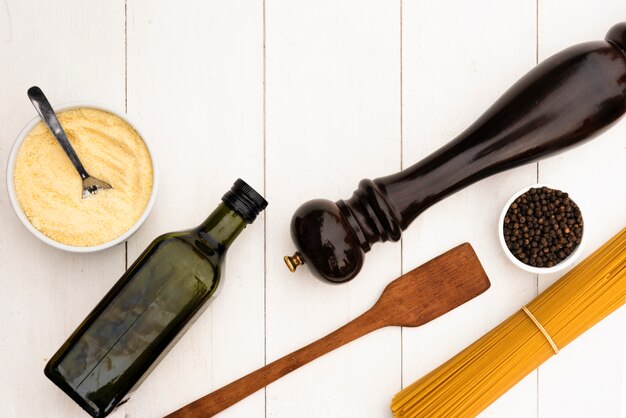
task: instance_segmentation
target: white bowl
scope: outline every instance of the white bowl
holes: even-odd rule
[[[556,190],[563,190],[557,187],[547,184],[536,184],[525,187],[517,192],[508,200],[504,206],[499,219],[498,228],[498,233],[499,241],[504,252],[510,261],[519,268],[528,272],[539,274],[548,274],[560,271],[571,265],[581,254],[586,241],[584,224],[583,231],[581,242],[575,250],[564,260],[552,267],[535,267],[525,264],[514,256],[508,248],[504,239],[503,225],[505,216],[510,206],[514,201],[518,197],[532,188],[536,188],[547,187]],[[583,212],[578,202],[570,196],[570,198],[579,208],[582,216]]]
[[[144,142],[147,148],[151,159],[153,170],[153,180],[152,191],[148,202],[142,214],[132,227],[123,234],[112,240],[105,243],[94,246],[74,246],[58,242],[50,238],[41,232],[32,225],[23,211],[16,196],[14,181],[14,176],[15,164],[18,151],[22,143],[30,132],[41,120],[38,115],[30,121],[19,134],[11,150],[7,165],[7,186],[9,198],[14,211],[24,226],[35,236],[47,244],[59,249],[72,252],[83,253],[95,252],[109,248],[118,244],[129,238],[141,226],[148,216],[154,205],[158,186],[158,179],[156,166],[154,155],[149,147],[145,137],[136,124],[130,121],[128,117],[105,106],[90,102],[72,102],[53,107],[57,113],[78,108],[90,108],[104,111],[113,114],[128,123],[137,132]]]

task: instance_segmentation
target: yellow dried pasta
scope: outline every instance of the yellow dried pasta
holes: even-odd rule
[[[527,375],[555,354],[550,339],[559,350],[624,304],[626,300],[626,227],[610,240],[526,306],[528,310],[544,328],[548,338],[523,309],[519,311],[450,360],[401,391],[393,398],[391,408],[395,417],[464,417],[475,416]]]

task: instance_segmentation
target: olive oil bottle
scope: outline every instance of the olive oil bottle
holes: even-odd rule
[[[93,417],[105,417],[148,373],[213,297],[221,281],[221,265],[227,250],[246,225],[252,223],[256,217],[267,205],[264,198],[239,178],[230,190],[222,197],[222,202],[202,225],[190,230],[165,234],[155,239],[133,264],[50,360],[44,371],[49,378]]]

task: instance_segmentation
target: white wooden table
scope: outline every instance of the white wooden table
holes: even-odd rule
[[[390,417],[389,400],[398,390],[425,374],[495,326],[559,277],[537,277],[514,268],[505,258],[495,236],[497,216],[507,198],[519,188],[538,181],[555,184],[572,193],[583,207],[589,239],[586,255],[626,225],[626,121],[620,123],[595,141],[555,158],[498,175],[470,187],[425,212],[405,234],[401,243],[374,246],[360,275],[347,285],[331,286],[314,279],[304,267],[294,275],[286,270],[281,257],[293,251],[289,233],[290,217],[299,204],[314,197],[348,198],[360,179],[388,174],[410,165],[453,138],[525,72],[547,56],[578,42],[602,38],[611,25],[626,18],[625,0],[528,1],[334,0],[179,1],[126,0],[90,1],[5,0],[0,3],[0,299],[0,417],[82,417],[87,415],[42,375],[43,365],[149,242],[160,233],[200,224],[238,176],[264,193],[270,204],[266,212],[242,235],[230,253],[222,294],[114,417],[158,417],[324,335],[367,309],[391,279],[463,241],[472,242],[493,283],[488,292],[444,317],[418,329],[385,328],[317,360],[225,411],[222,417],[338,417]],[[96,101],[129,113],[140,124],[157,157],[161,184],[156,206],[144,226],[125,244],[94,255],[67,254],[42,244],[21,225],[9,206],[5,185],[5,166],[13,140],[35,112],[25,96],[28,86],[41,86],[55,103],[79,100]],[[625,348],[625,312],[623,308],[584,335],[502,397],[482,414],[486,417],[626,417]]]

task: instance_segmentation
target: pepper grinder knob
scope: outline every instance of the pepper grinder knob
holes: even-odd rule
[[[306,264],[312,267],[311,271],[319,278],[334,283],[340,283],[353,278],[359,271],[363,263],[364,253],[351,227],[345,220],[336,203],[328,200],[318,199],[307,202],[298,209],[292,218],[291,229],[291,235],[298,249],[295,254],[298,258],[286,256],[285,261],[289,270],[295,271],[294,261],[299,264]]]
[[[626,111],[626,22],[611,27],[603,41],[586,42],[566,49],[540,63],[512,86],[475,122],[455,139],[418,163],[400,172],[373,180],[362,180],[351,199],[343,201],[313,200],[301,206],[292,217],[291,232],[300,260],[305,262],[316,276],[332,283],[341,283],[352,279],[360,270],[366,253],[375,242],[398,241],[402,232],[423,211],[440,200],[467,186],[493,174],[537,160],[591,139],[617,121]]]
[[[298,266],[304,264],[304,262],[301,257],[299,252],[297,251],[291,256],[284,256],[284,261],[288,268],[291,272],[295,272]]]

